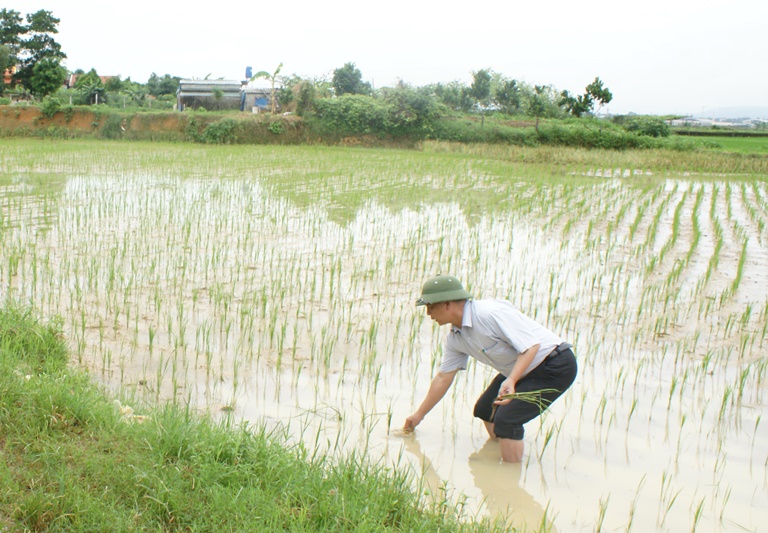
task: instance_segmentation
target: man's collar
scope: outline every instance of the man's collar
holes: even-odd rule
[[[472,314],[473,304],[472,300],[467,300],[464,305],[462,315],[462,324],[461,328],[457,327],[453,324],[451,327],[453,331],[457,332],[466,327],[472,327]]]

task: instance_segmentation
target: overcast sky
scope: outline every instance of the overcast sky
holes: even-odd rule
[[[144,83],[152,72],[183,77],[243,79],[246,66],[273,72],[282,61],[282,73],[321,78],[347,62],[354,62],[374,87],[391,86],[401,80],[416,86],[456,80],[469,83],[472,72],[486,67],[514,79],[578,93],[598,75],[615,96],[606,109],[611,113],[687,114],[723,107],[768,105],[768,0],[648,0],[630,3],[615,0],[522,2],[507,0],[453,2],[426,0],[393,0],[375,3],[353,0],[271,2],[147,0],[106,3],[89,0],[4,0],[0,6],[25,14],[46,8],[61,20],[57,40],[68,57],[65,64],[70,70],[95,68],[102,75],[119,75]]]

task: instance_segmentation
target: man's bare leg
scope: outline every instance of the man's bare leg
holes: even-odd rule
[[[516,440],[505,438],[499,438],[502,459],[504,462],[517,463],[521,463],[524,449],[524,440]]]
[[[487,431],[489,435],[492,439],[496,439],[496,436],[494,430],[494,423],[483,420],[483,422]]]

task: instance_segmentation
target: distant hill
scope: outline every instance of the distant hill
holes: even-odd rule
[[[764,106],[735,106],[733,107],[727,107],[708,109],[694,115],[695,117],[700,118],[725,119],[752,118],[753,119],[764,118],[768,118],[768,107]]]

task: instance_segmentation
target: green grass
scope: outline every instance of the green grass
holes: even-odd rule
[[[11,303],[0,309],[0,447],[4,459],[0,465],[0,527],[4,531],[446,531],[485,531],[495,529],[492,523],[462,523],[447,507],[423,502],[411,489],[412,480],[392,469],[370,464],[354,455],[332,461],[301,446],[286,446],[278,436],[244,425],[215,424],[176,406],[144,407],[145,422],[130,422],[104,392],[92,384],[86,374],[71,370],[58,323],[44,323],[29,310]]]
[[[714,144],[718,145],[718,149],[727,152],[732,152],[744,154],[749,154],[768,155],[768,135],[757,137],[709,137],[705,138],[708,147]]]

